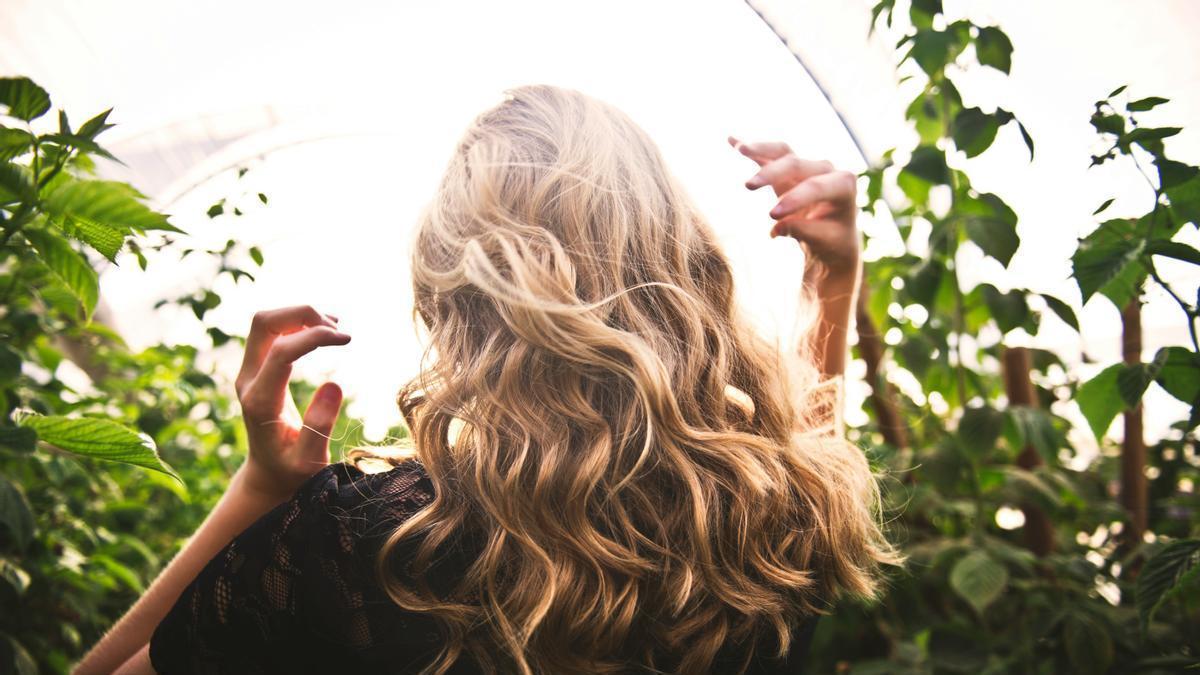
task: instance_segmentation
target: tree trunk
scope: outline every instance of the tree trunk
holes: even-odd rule
[[[1147,453],[1143,433],[1143,409],[1140,403],[1123,413],[1124,435],[1120,465],[1121,471],[1121,502],[1127,513],[1127,517],[1122,533],[1122,538],[1128,548],[1134,548],[1142,541],[1148,525],[1147,481],[1144,473]],[[1140,298],[1135,298],[1122,310],[1122,358],[1127,365],[1141,363],[1142,339]]]
[[[1025,347],[1004,348],[1003,355],[1003,369],[1006,392],[1010,406],[1038,407],[1038,402],[1030,374],[1032,366],[1029,352]],[[1025,516],[1024,532],[1027,547],[1041,558],[1053,551],[1055,544],[1055,533],[1053,525],[1046,513],[1038,505],[1025,501],[1020,506]],[[1032,470],[1044,463],[1033,444],[1027,444],[1021,451],[1017,459],[1017,466],[1027,470]]]
[[[908,432],[897,410],[893,391],[881,374],[881,369],[884,351],[884,343],[868,312],[869,295],[868,276],[864,265],[861,278],[856,310],[856,318],[859,352],[866,364],[866,379],[873,389],[870,398],[881,433],[888,444],[902,451],[909,449]],[[912,472],[906,472],[906,481],[911,481]]]

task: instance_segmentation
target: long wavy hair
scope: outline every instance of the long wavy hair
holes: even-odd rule
[[[430,348],[420,373],[398,396],[418,457],[435,486],[435,499],[392,533],[381,551],[377,570],[395,603],[432,617],[444,631],[444,648],[427,672],[442,673],[467,654],[485,671],[530,673],[709,672],[719,652],[733,647],[745,666],[757,651],[784,654],[800,618],[827,610],[837,595],[877,596],[881,584],[880,565],[901,561],[881,531],[878,482],[861,450],[842,439],[811,360],[782,353],[757,335],[736,311],[730,264],[709,226],[666,166],[653,140],[620,110],[576,91],[547,85],[508,89],[504,101],[477,117],[459,144],[433,199],[420,218],[412,260],[416,313],[428,331]],[[449,587],[433,588],[427,573],[469,539],[466,571]]]

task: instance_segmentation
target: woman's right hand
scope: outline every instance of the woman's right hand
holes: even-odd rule
[[[320,313],[311,306],[303,305],[256,313],[247,339],[243,364],[235,383],[248,436],[249,455],[241,470],[245,487],[255,494],[275,502],[287,500],[305,480],[329,463],[329,437],[339,412],[343,396],[337,384],[329,382],[319,386],[302,419],[288,387],[293,363],[302,356],[323,346],[345,345],[352,337],[338,330],[336,317]]]
[[[857,206],[856,201],[857,177],[853,172],[836,169],[829,161],[818,161],[800,158],[783,142],[744,143],[731,135],[728,140],[730,145],[759,165],[759,171],[746,182],[746,187],[753,191],[769,184],[780,199],[769,215],[777,221],[771,231],[771,236],[788,235],[800,242],[808,254],[809,264],[818,263],[826,276],[855,276],[859,270],[860,240],[856,226]]]

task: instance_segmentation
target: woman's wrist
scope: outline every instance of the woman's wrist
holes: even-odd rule
[[[233,493],[246,506],[260,511],[263,515],[279,504],[289,499],[294,494],[294,490],[288,490],[280,486],[276,477],[268,475],[263,469],[248,458],[235,473],[231,480],[227,491]]]

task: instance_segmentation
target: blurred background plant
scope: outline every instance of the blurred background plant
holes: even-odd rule
[[[264,258],[260,250],[231,240],[218,249],[196,248],[165,216],[145,206],[144,197],[127,184],[94,178],[95,158],[114,159],[96,140],[108,127],[106,110],[73,130],[66,112],[59,110],[57,130],[36,134],[33,123],[51,110],[49,94],[27,78],[0,78],[0,103],[8,108],[0,136],[0,400],[4,415],[0,423],[0,672],[65,672],[133,602],[215,504],[245,451],[245,440],[231,389],[204,366],[197,346],[160,344],[135,352],[106,324],[97,271],[119,262],[147,268],[146,251],[164,251],[171,257],[203,256],[211,264],[213,285],[221,274],[247,284]],[[241,192],[216,202],[207,211],[208,218],[237,218],[268,203],[266,194]],[[222,300],[209,284],[158,303],[186,307],[200,323]],[[361,425],[344,415],[333,432],[335,455],[362,442]],[[208,326],[212,347],[239,348],[242,338]],[[313,386],[300,380],[293,385],[299,401],[308,400]],[[248,169],[236,168],[239,180]]]
[[[857,356],[865,361],[872,392],[864,407],[872,422],[851,432],[890,476],[885,493],[896,533],[912,563],[894,576],[890,593],[877,605],[837,611],[818,631],[812,663],[817,672],[888,673],[1036,673],[1173,672],[1199,664],[1200,548],[1195,490],[1199,466],[1195,430],[1200,417],[1200,360],[1196,334],[1196,289],[1172,289],[1157,272],[1164,262],[1200,265],[1200,251],[1172,238],[1200,221],[1200,171],[1166,156],[1162,141],[1181,129],[1139,126],[1135,117],[1168,101],[1158,97],[1131,98],[1123,85],[1096,103],[1091,122],[1105,147],[1091,162],[1132,161],[1144,175],[1154,206],[1140,217],[1106,219],[1080,241],[1071,263],[1081,302],[1112,302],[1122,312],[1122,360],[1083,382],[1059,352],[1022,347],[1019,334],[1035,335],[1045,321],[1060,321],[1079,331],[1074,302],[1022,288],[1021,279],[1007,275],[1008,288],[963,282],[963,262],[987,256],[1006,268],[1021,245],[1017,215],[999,195],[974,189],[962,161],[986,152],[1006,126],[1014,126],[1032,161],[1035,140],[1016,115],[993,100],[964,101],[955,79],[986,68],[1008,75],[1014,46],[1000,27],[946,20],[940,0],[912,0],[906,16],[889,0],[874,6],[873,21],[903,34],[896,46],[900,68],[915,64],[923,86],[905,113],[920,140],[915,147],[885,152],[883,163],[865,172],[867,210],[886,205],[894,218],[906,251],[866,263],[858,312]],[[1191,347],[1166,347],[1144,360],[1139,316],[1147,284],[1157,285],[1175,300],[1191,335]],[[1141,400],[1148,387],[1161,387],[1191,409],[1149,448],[1143,437]],[[1070,406],[1077,405],[1100,448],[1094,456],[1071,442]],[[1118,443],[1106,434],[1118,414],[1124,418]],[[1100,218],[1113,202],[1110,198],[1092,214]],[[897,387],[905,378],[917,387]]]
[[[1092,120],[1101,149],[1091,161],[1131,163],[1143,174],[1152,207],[1133,217],[1108,217],[1112,200],[1098,206],[1094,232],[1081,240],[1072,262],[1079,298],[1032,292],[1012,273],[977,284],[966,267],[985,256],[1005,268],[1026,241],[1018,231],[1018,215],[999,195],[973,188],[967,165],[995,144],[1017,143],[1033,157],[1036,132],[994,100],[963,100],[957,79],[982,70],[1008,75],[1014,46],[1000,27],[947,19],[938,0],[877,4],[873,26],[901,32],[896,58],[911,85],[921,85],[906,114],[919,142],[895,150],[863,175],[865,209],[891,212],[905,251],[868,262],[859,299],[857,353],[873,391],[863,406],[870,420],[850,433],[891,476],[885,486],[892,529],[912,560],[907,569],[895,571],[888,596],[875,606],[844,605],[820,623],[809,665],[813,672],[891,673],[1174,672],[1197,663],[1200,550],[1197,528],[1197,398],[1196,289],[1170,287],[1163,266],[1200,264],[1200,257],[1177,233],[1197,227],[1200,185],[1196,167],[1168,156],[1162,142],[1180,129],[1138,125],[1145,112],[1171,109],[1164,99],[1114,91],[1097,103]],[[28,79],[0,79],[0,400],[0,672],[64,672],[132,602],[217,500],[246,447],[230,389],[209,364],[213,350],[237,350],[242,339],[208,321],[228,289],[252,284],[264,257],[248,236],[201,247],[127,184],[96,179],[96,160],[113,161],[97,140],[109,126],[105,112],[74,128],[64,111],[54,120],[49,94]],[[156,344],[134,351],[111,329],[97,273],[115,264],[139,269],[184,258],[205,260],[213,272],[206,281],[160,300],[162,311],[202,323],[211,345]],[[1123,315],[1123,360],[1078,369],[1078,354],[1019,346],[1049,321],[1078,330],[1082,304],[1112,302]],[[1171,295],[1188,325],[1191,344],[1143,354],[1140,335],[1141,299],[1148,289]],[[1141,397],[1154,387],[1164,390],[1191,410],[1166,435],[1147,444],[1141,428]],[[268,196],[243,186],[249,167],[238,166],[233,190],[197,216],[229,223],[268,206]],[[361,424],[344,415],[333,435],[335,453],[362,443]],[[305,400],[313,387],[296,383],[297,400]]]

